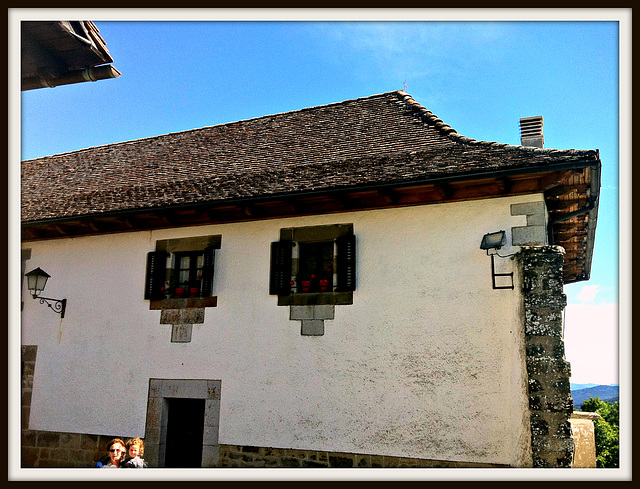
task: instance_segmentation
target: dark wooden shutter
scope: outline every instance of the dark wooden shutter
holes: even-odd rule
[[[272,295],[289,295],[291,291],[291,287],[290,283],[292,270],[292,241],[279,241],[271,243],[271,265],[270,274],[269,293]]]
[[[204,251],[203,270],[201,294],[202,297],[208,297],[212,295],[212,286],[214,274],[215,248],[211,247],[207,247]]]
[[[145,289],[145,294],[144,298],[147,300],[158,299],[164,298],[164,293],[163,288],[166,276],[166,261],[167,251],[154,251],[148,253],[147,258]]]
[[[350,234],[336,239],[337,247],[337,291],[354,291],[356,287],[356,244],[355,235]]]

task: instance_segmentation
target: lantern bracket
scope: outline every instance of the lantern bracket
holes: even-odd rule
[[[61,299],[61,300],[43,297],[34,295],[34,299],[40,299],[40,304],[45,304],[55,312],[61,314],[61,319],[64,318],[66,306],[67,299]]]

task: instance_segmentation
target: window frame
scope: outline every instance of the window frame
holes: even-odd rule
[[[171,309],[197,307],[216,307],[218,298],[214,295],[213,285],[215,274],[215,253],[221,246],[221,235],[195,237],[160,240],[156,241],[156,250],[148,253],[145,290],[145,300],[150,300],[150,309]],[[197,296],[188,291],[177,298],[173,293],[168,293],[165,286],[169,284],[170,288],[176,288],[179,278],[179,258],[183,256],[190,256],[190,274],[198,272],[197,257],[202,256],[202,273]]]
[[[189,289],[189,293],[185,290],[179,295],[181,296],[186,293],[188,297],[194,296],[191,289],[198,288],[198,298],[202,292],[203,288],[202,286],[205,279],[204,272],[204,259],[206,250],[197,250],[195,251],[182,251],[173,253],[171,271],[171,278],[170,282],[171,286],[170,298],[178,298],[178,289]],[[182,259],[189,257],[189,268],[182,268]],[[182,272],[188,272],[188,277],[186,282],[181,281]],[[200,257],[203,264],[199,266]]]
[[[310,242],[297,242],[297,248],[298,268],[294,285],[297,293],[321,292],[334,291],[336,281],[334,280],[335,270],[334,262],[336,257],[335,240],[330,241]],[[325,284],[321,283],[324,279],[328,282]]]
[[[271,257],[270,295],[278,295],[278,305],[341,305],[353,303],[353,293],[356,284],[355,253],[355,237],[352,224],[336,224],[280,229],[280,241],[272,242]],[[307,245],[326,243],[333,243],[333,256],[331,268],[333,273],[331,284],[331,290],[324,291],[318,290],[319,286],[311,288],[305,291],[300,281],[301,275],[301,250]]]

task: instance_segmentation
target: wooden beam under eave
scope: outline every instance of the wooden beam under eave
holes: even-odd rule
[[[296,210],[291,202],[280,199],[279,200],[259,202],[257,202],[248,207],[248,211],[252,214],[246,217],[260,219],[264,218],[281,217],[289,217],[296,214]]]
[[[580,228],[583,226],[582,222],[559,222],[554,225],[554,231],[557,232],[570,232],[576,229],[576,228]]]
[[[574,170],[566,170],[564,171],[560,171],[554,172],[544,175],[540,177],[540,182],[543,190],[549,190],[559,185],[569,185],[571,177],[575,174]]]
[[[243,213],[241,208],[236,205],[225,205],[223,206],[210,207],[205,210],[206,219],[211,222],[226,222],[231,219],[247,215]]]
[[[178,222],[176,218],[175,217],[168,214],[162,213],[164,214],[156,214],[156,217],[163,223],[170,226],[174,226],[178,224]]]
[[[22,240],[24,241],[41,239],[43,236],[42,232],[37,228],[23,228],[22,231]]]
[[[101,232],[102,231],[102,227],[98,225],[96,221],[92,220],[89,220],[87,223],[89,227],[92,231],[99,232]]]
[[[298,202],[294,200],[289,199],[283,201],[283,205],[287,210],[287,214],[289,215],[299,213]]]
[[[587,199],[583,197],[578,197],[580,198],[566,199],[555,198],[547,200],[547,207],[550,212],[565,211],[569,211],[576,210],[579,208],[585,207],[588,203]]]
[[[69,231],[62,226],[58,224],[52,226],[60,235],[65,236],[69,235]]]
[[[561,245],[561,242],[566,241],[572,238],[576,237],[587,236],[587,231],[567,232],[554,232],[554,243]]]
[[[450,184],[445,183],[441,183],[436,185],[435,184],[434,188],[438,195],[439,195],[441,200],[448,200],[452,197],[454,192]]]
[[[345,209],[344,210],[352,208],[353,205],[351,201],[348,196],[342,193],[333,193],[327,198],[330,200],[337,203],[341,209]]]
[[[397,205],[400,198],[397,192],[391,189],[383,188],[385,189],[376,189],[372,191],[343,193],[331,194],[331,198],[339,204],[339,208],[333,209],[335,211],[343,211],[385,207],[393,206]]]
[[[242,211],[246,216],[251,217],[256,217],[255,207],[254,206],[246,205],[244,206],[242,206]]]
[[[562,243],[561,245],[567,252],[580,250],[584,249],[584,245],[579,243],[571,242],[567,242],[569,243]]]
[[[289,198],[287,199],[283,199],[283,204],[291,210],[293,214],[300,214],[304,213],[306,206],[298,200],[294,198]]]
[[[528,193],[539,193],[543,191],[542,183],[539,178],[529,176],[525,178],[513,178],[509,180],[510,182],[509,195],[516,195]]]
[[[397,192],[391,189],[385,189],[387,188],[383,189],[378,189],[378,193],[383,200],[388,204],[390,204],[394,205],[398,203],[400,198],[400,197]]]
[[[555,187],[547,189],[544,194],[550,197],[558,197],[569,195],[574,192],[578,194],[583,194],[589,189],[589,185],[585,184],[574,184],[570,185],[559,185]]]
[[[427,186],[405,187],[395,189],[398,199],[395,205],[408,205],[426,203],[439,202],[441,199],[441,193],[432,185]]]
[[[116,218],[115,221],[119,223],[124,225],[126,227],[131,229],[136,227],[130,218],[126,218],[120,217],[121,218]]]
[[[571,283],[577,280],[579,276],[578,272],[573,270],[570,274],[568,270],[565,270],[564,274],[563,275],[563,281],[566,283]]]
[[[511,188],[511,184],[509,180],[506,178],[497,178],[496,181],[496,186],[498,189],[499,193],[504,195],[509,193]]]
[[[453,200],[457,201],[479,199],[505,195],[506,187],[501,189],[501,185],[492,180],[477,184],[458,185],[452,186],[446,194],[444,200]],[[511,191],[511,187],[510,185],[509,191]]]
[[[229,221],[231,219],[231,215],[242,217],[246,215],[242,213],[238,207],[233,206],[226,206],[219,208],[210,208],[203,211],[203,223],[220,223]]]

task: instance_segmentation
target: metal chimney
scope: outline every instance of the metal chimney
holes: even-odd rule
[[[542,129],[543,123],[543,116],[536,116],[532,117],[520,118],[521,138],[521,146],[544,148],[544,138]]]

